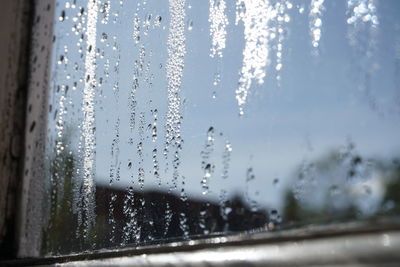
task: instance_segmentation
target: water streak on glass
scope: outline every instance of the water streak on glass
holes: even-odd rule
[[[318,48],[322,33],[322,17],[324,10],[324,0],[312,0],[310,6],[309,19],[310,17],[310,33],[312,40],[312,46],[316,48]]]
[[[237,0],[236,5],[236,26],[241,20],[244,25],[244,31],[245,47],[243,51],[243,64],[240,73],[239,86],[236,90],[236,97],[239,107],[239,112],[242,116],[244,109],[253,80],[260,84],[264,83],[265,69],[270,60],[270,30],[269,26],[271,21],[276,17],[277,13],[269,1],[263,1],[251,0],[247,1],[241,0]]]
[[[211,155],[214,151],[214,140],[215,142],[214,135],[215,131],[213,127],[210,127],[207,132],[207,136],[204,148],[201,152],[202,161],[201,164],[204,174],[202,179],[201,182],[202,190],[203,190],[202,194],[204,195],[209,193],[209,181],[214,171],[214,165],[212,161],[210,159]]]
[[[95,134],[95,110],[94,103],[96,80],[96,54],[97,32],[98,6],[98,1],[88,1],[87,8],[86,41],[85,69],[85,73],[84,77],[85,81],[84,85],[82,111],[84,113],[82,125],[82,133],[84,145],[83,158],[83,201],[84,217],[83,217],[85,226],[84,233],[86,237],[90,229],[95,224],[95,202],[94,197],[95,191],[94,178],[96,141]]]
[[[166,141],[165,146],[165,150],[168,154],[171,145],[173,149],[172,156],[173,176],[172,187],[177,188],[177,180],[179,176],[178,169],[180,161],[179,156],[179,151],[182,145],[181,128],[181,122],[182,118],[181,111],[181,98],[180,93],[184,67],[184,58],[186,53],[185,38],[185,0],[169,0],[169,7],[170,19],[168,40],[167,44],[168,48],[168,60],[166,66],[166,72],[168,96],[168,108],[166,118],[166,133],[165,137]]]
[[[225,12],[226,6],[225,0],[210,0],[209,18],[210,26],[210,31],[212,46],[211,44],[210,54],[211,58],[216,56],[221,57],[223,56],[223,51],[226,45],[226,34],[227,36],[226,28],[229,23],[228,18]]]
[[[275,63],[276,78],[278,86],[280,86],[282,77],[281,78],[281,73],[283,66],[283,49],[285,37],[287,34],[288,29],[287,26],[291,19],[289,13],[293,6],[291,2],[286,0],[282,0],[274,4],[274,9],[276,10],[277,14],[275,21],[274,20],[275,25],[272,25],[270,37],[271,41],[275,40],[275,46],[273,46],[276,52],[275,55],[276,58]]]

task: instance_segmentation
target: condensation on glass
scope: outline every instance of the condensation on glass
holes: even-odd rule
[[[105,248],[118,248],[242,232],[275,231],[313,223],[329,223],[400,214],[400,27],[400,3],[395,0],[300,1],[294,0],[171,0],[167,1],[145,0],[57,0],[55,7],[53,49],[50,70],[44,169],[45,177],[45,201],[40,245],[42,255],[58,255]]]

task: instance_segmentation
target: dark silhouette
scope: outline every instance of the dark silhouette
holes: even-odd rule
[[[80,207],[73,207],[74,203],[82,206],[80,201],[76,202],[76,190],[81,191],[79,180],[74,182],[73,173],[75,162],[74,155],[66,149],[49,163],[49,167],[52,177],[48,191],[48,203],[50,203],[48,224],[43,233],[43,239],[42,248],[43,254],[59,255],[88,250],[126,246],[134,246],[147,244],[167,242],[173,240],[199,238],[208,235],[219,235],[252,230],[264,227],[268,221],[268,212],[260,209],[255,210],[238,195],[221,203],[214,203],[209,201],[179,196],[171,193],[158,191],[148,191],[130,188],[126,189],[97,184],[95,191],[95,224],[84,238],[85,227],[79,211]]]

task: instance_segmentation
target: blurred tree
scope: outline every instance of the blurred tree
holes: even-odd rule
[[[354,144],[349,144],[346,148],[333,151],[312,162],[302,163],[295,171],[292,185],[286,192],[283,202],[283,222],[282,227],[290,227],[313,223],[329,223],[370,218],[381,215],[400,215],[400,165],[398,160],[388,161],[389,160],[366,159],[354,151]],[[382,197],[366,184],[374,179],[384,188]]]

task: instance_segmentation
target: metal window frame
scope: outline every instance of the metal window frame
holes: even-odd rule
[[[387,220],[383,219],[367,222],[344,223],[327,226],[310,226],[298,229],[274,232],[263,232],[230,236],[222,236],[196,240],[172,242],[166,244],[110,250],[102,250],[66,256],[18,260],[3,262],[7,266],[398,266],[400,262],[400,237],[399,218],[395,219],[391,218]]]

